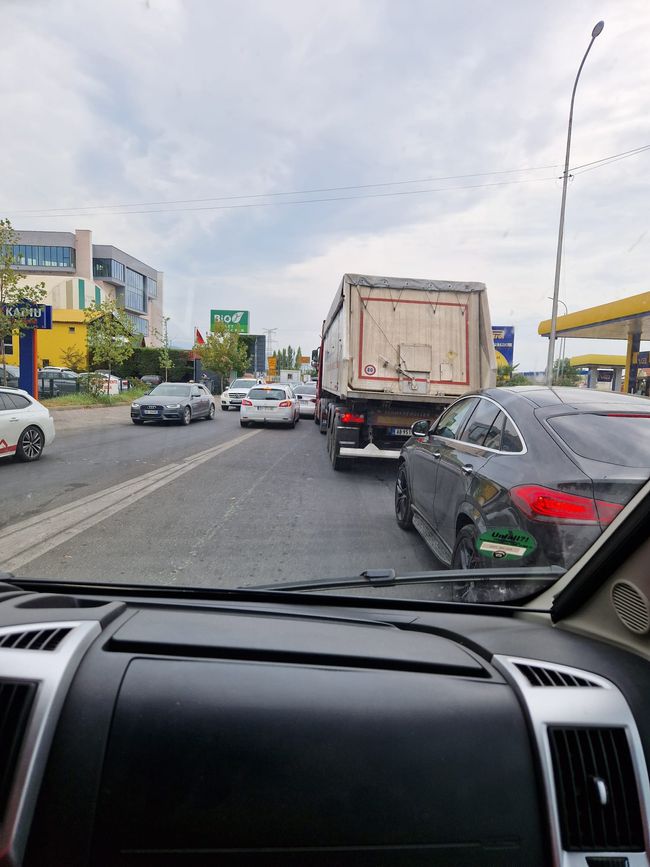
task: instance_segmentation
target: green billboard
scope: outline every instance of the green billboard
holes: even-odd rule
[[[249,333],[249,311],[245,310],[213,310],[210,311],[210,330],[214,332],[215,322],[222,322],[228,330],[241,333]]]

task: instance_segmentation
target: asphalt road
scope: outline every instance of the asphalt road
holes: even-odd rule
[[[198,421],[189,426],[132,426],[126,408],[123,417],[101,427],[62,432],[40,462],[26,465],[0,461],[0,485],[5,506],[0,517],[0,566],[22,576],[68,580],[226,587],[358,574],[361,570],[391,567],[400,573],[440,567],[416,533],[405,533],[396,526],[393,511],[395,462],[358,462],[346,472],[334,473],[326,455],[325,440],[311,420],[303,419],[295,429],[240,429],[238,412],[218,412],[215,421]]]

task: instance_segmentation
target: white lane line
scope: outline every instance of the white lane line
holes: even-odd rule
[[[261,428],[238,436],[234,439],[190,456],[182,461],[170,464],[78,500],[72,504],[55,508],[5,528],[0,539],[0,565],[3,570],[11,572],[48,552],[163,486],[171,482],[205,462],[260,433]]]

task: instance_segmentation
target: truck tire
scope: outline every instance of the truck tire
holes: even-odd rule
[[[327,434],[328,420],[328,406],[326,405],[324,410],[322,405],[322,403],[319,409],[319,427],[320,433],[324,435]]]
[[[328,440],[330,460],[334,471],[340,471],[347,470],[349,465],[346,459],[340,457],[340,444],[336,428],[337,412],[330,413],[331,423],[329,426],[329,433]]]

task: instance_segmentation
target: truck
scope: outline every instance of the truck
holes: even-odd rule
[[[352,460],[360,458],[398,459],[401,447],[411,435],[411,424],[424,418],[433,423],[441,412],[465,392],[496,385],[496,364],[486,286],[482,283],[344,274],[323,325],[318,356],[318,378],[316,422],[327,437],[327,448],[334,470],[344,470]]]

